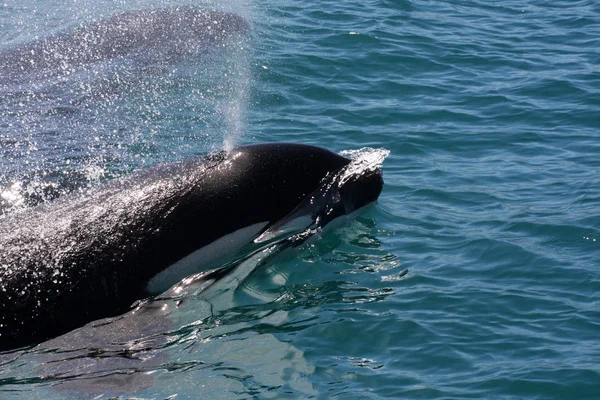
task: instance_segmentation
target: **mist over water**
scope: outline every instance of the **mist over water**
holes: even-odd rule
[[[224,147],[231,148],[239,141],[245,122],[253,41],[251,26],[252,13],[250,5],[239,2],[225,5],[214,3],[203,4],[151,2],[76,2],[36,4],[14,4],[0,8],[5,15],[1,50],[5,55],[15,48],[24,48],[33,53],[28,44],[52,39],[81,30],[86,34],[86,28],[126,13],[140,13],[146,10],[206,10],[217,13],[233,13],[249,23],[247,32],[236,32],[237,27],[223,24],[224,39],[213,41],[190,38],[184,21],[173,29],[172,38],[157,36],[140,45],[141,50],[82,63],[71,62],[82,53],[94,55],[94,38],[85,44],[67,42],[60,48],[68,58],[51,67],[20,71],[23,67],[0,69],[0,107],[0,214],[19,207],[30,206],[53,199],[63,193],[85,187],[147,165],[195,156]],[[131,26],[116,27],[126,33]],[[31,64],[39,60],[32,54]]]

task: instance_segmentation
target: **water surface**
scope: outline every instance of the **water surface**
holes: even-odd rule
[[[169,344],[132,342],[128,353],[89,346],[76,355],[55,350],[3,359],[0,377],[0,398],[67,397],[208,398],[417,398],[595,399],[600,397],[600,213],[600,6],[594,1],[531,1],[519,2],[370,0],[350,1],[239,3],[218,5],[243,17],[253,26],[250,35],[219,50],[169,68],[142,68],[128,60],[104,63],[77,75],[36,81],[20,88],[0,83],[0,210],[7,213],[154,163],[203,154],[226,143],[289,141],[320,145],[335,151],[373,147],[392,151],[384,164],[385,187],[378,204],[350,223],[290,253],[265,258],[241,284],[224,285],[222,291],[196,297],[168,319]],[[0,43],[3,50],[125,9],[165,6],[158,2],[123,3],[38,1],[25,3],[9,1],[0,7]]]

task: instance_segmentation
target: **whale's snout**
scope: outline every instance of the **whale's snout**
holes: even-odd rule
[[[349,214],[377,200],[383,188],[383,183],[382,172],[380,168],[373,169],[360,174],[355,174],[349,177],[340,187],[339,192],[344,209],[345,214]]]

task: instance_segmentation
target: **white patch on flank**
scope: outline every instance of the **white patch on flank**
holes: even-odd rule
[[[286,222],[286,218],[275,224],[253,241],[256,243],[262,243],[286,236],[291,236],[303,231],[312,225],[314,222],[310,215],[302,215]]]
[[[213,267],[216,262],[228,256],[234,255],[245,245],[251,242],[254,237],[269,223],[267,222],[261,222],[237,230],[218,239],[199,249],[173,264],[150,279],[147,285],[146,290],[152,294],[157,294],[161,293],[188,276]]]

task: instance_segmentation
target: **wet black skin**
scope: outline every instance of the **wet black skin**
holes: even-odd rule
[[[383,185],[380,170],[350,180],[335,193],[322,189],[322,181],[346,166],[350,160],[322,148],[296,144],[261,144],[236,148],[229,153],[221,152],[203,158],[149,168],[99,186],[83,194],[66,196],[48,204],[0,217],[0,349],[9,349],[54,337],[96,319],[123,314],[137,300],[147,296],[144,290],[149,279],[178,260],[221,237],[243,227],[265,221],[274,224],[306,202],[307,196],[315,196],[313,218],[329,219],[352,211],[377,199]]]

